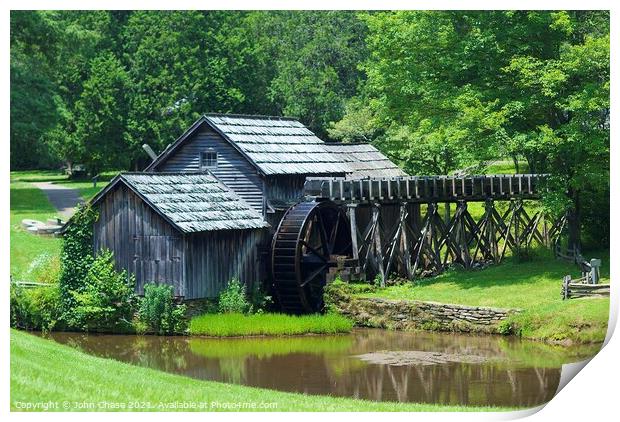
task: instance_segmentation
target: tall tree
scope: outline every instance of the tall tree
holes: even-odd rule
[[[609,186],[609,14],[605,12],[387,12],[367,16],[369,34],[367,40],[371,58],[363,65],[369,79],[361,96],[364,106],[355,108],[341,121],[332,126],[331,133],[344,139],[357,136],[350,123],[365,113],[380,130],[366,127],[362,134],[373,136],[379,146],[394,157],[400,157],[408,170],[414,173],[445,173],[463,166],[502,156],[526,160],[531,171],[553,173],[555,182],[546,203],[558,213],[570,207],[578,218],[584,210],[589,219],[608,211],[607,206],[582,209],[585,195],[590,203],[605,204]],[[579,234],[572,233],[576,243]]]
[[[126,60],[132,84],[128,125],[130,152],[136,156],[143,142],[150,142],[155,149],[162,149],[184,131],[192,121],[204,112],[235,112],[245,97],[236,84],[233,76],[237,63],[238,52],[227,48],[227,12],[162,12],[142,11],[133,13],[129,19],[123,33]]]
[[[127,169],[130,160],[126,152],[127,148],[125,127],[128,110],[126,93],[129,85],[128,76],[123,66],[112,53],[104,53],[92,60],[90,68],[89,76],[84,85],[82,93],[76,104],[75,116],[76,122],[76,128],[75,137],[77,141],[80,160],[87,168],[90,174],[94,175],[103,170],[115,166]]]
[[[329,122],[342,119],[346,101],[354,95],[365,74],[357,66],[366,58],[367,52],[365,45],[366,24],[358,18],[356,13],[332,11],[324,12],[289,12],[260,12],[262,36],[258,38],[263,49],[270,51],[276,69],[269,86],[271,100],[283,114],[298,117],[320,136],[326,135],[326,128]]]
[[[10,104],[11,168],[30,168],[50,164],[50,154],[41,138],[58,122],[58,88],[55,83],[54,68],[57,63],[58,41],[61,35],[61,30],[54,21],[51,13],[36,11],[11,11],[10,64],[10,81],[11,85]]]

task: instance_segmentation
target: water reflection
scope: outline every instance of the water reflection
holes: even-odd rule
[[[514,406],[534,406],[550,400],[558,387],[561,364],[582,360],[595,354],[601,346],[593,345],[567,348],[503,337],[428,333],[410,333],[359,329],[350,335],[268,338],[218,339],[176,337],[91,335],[69,333],[55,333],[51,336],[57,341],[80,349],[88,353],[191,377],[308,394],[327,394],[375,400],[408,401],[448,404]],[[362,361],[357,355],[385,350],[394,351],[418,351],[488,357],[489,361],[477,364],[459,363],[396,366]]]

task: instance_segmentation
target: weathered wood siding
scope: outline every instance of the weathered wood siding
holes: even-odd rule
[[[236,278],[247,285],[252,286],[261,281],[261,275],[259,255],[259,245],[264,237],[265,230],[226,230],[197,233],[188,235],[185,241],[187,253],[186,267],[187,285],[186,299],[217,297],[226,286],[229,280]]]
[[[229,143],[218,134],[204,124],[199,130],[165,161],[155,168],[154,171],[177,172],[200,172],[200,152],[212,147],[218,154],[218,167],[210,171],[226,185],[233,190],[259,212],[263,213],[263,182],[255,167]]]
[[[265,195],[267,199],[276,199],[286,201],[301,199],[304,194],[304,184],[306,179],[305,175],[285,175],[281,176],[270,176],[265,179]]]
[[[282,201],[293,201],[300,200],[303,195],[303,189],[305,180],[305,176],[295,175],[284,175],[282,176],[270,176],[265,179],[265,189],[264,193],[266,202],[272,199]],[[286,211],[278,210],[274,212],[266,212],[265,217],[266,221],[271,225],[271,233],[275,232],[285,212]]]
[[[122,183],[105,196],[98,206],[99,218],[94,227],[94,250],[109,249],[113,251],[117,270],[125,269],[136,276],[136,292],[143,295],[145,283],[169,284],[173,286],[176,296],[186,296],[186,287],[184,281],[184,254],[183,235],[157,214],[134,193]]]

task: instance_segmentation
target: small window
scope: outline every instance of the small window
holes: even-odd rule
[[[200,153],[200,166],[201,170],[212,169],[217,168],[217,163],[218,155],[215,150],[209,149]]]

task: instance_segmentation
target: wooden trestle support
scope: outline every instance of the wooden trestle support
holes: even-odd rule
[[[362,206],[358,204],[347,204],[347,213],[351,227],[353,251],[353,256],[358,262],[361,273],[378,275],[383,286],[388,275],[395,274],[412,280],[423,274],[440,273],[450,262],[469,269],[483,262],[500,263],[509,249],[514,256],[526,253],[533,243],[552,248],[566,223],[566,218],[561,218],[551,222],[543,212],[538,211],[531,215],[527,212],[521,199],[511,199],[504,211],[499,211],[494,200],[485,200],[485,213],[477,220],[470,214],[466,201],[459,201],[454,212],[447,223],[437,201],[422,205],[403,202],[399,205],[398,217],[386,225],[382,215],[382,204],[374,202],[370,206],[370,219],[365,227],[359,227],[357,212]],[[425,213],[419,213],[422,207],[426,208]]]

